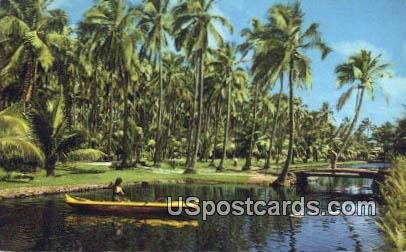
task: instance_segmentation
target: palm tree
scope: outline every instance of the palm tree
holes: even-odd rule
[[[199,150],[199,142],[202,123],[203,112],[204,78],[205,68],[205,59],[209,46],[209,36],[213,37],[218,45],[222,46],[223,40],[221,35],[217,30],[213,22],[218,21],[232,32],[232,27],[224,17],[211,13],[214,4],[213,0],[188,0],[175,6],[173,13],[174,18],[173,29],[175,40],[175,45],[178,50],[184,48],[189,56],[195,55],[197,69],[196,74],[196,84],[199,83],[196,87],[196,91],[199,87],[198,95],[199,94],[197,126],[195,131],[193,155],[190,163],[185,171],[186,173],[195,172],[195,167]]]
[[[275,40],[281,44],[284,50],[278,54],[284,55],[278,57],[281,66],[287,66],[280,69],[286,68],[289,74],[289,141],[288,152],[284,167],[274,184],[278,186],[284,185],[285,181],[293,155],[294,135],[294,83],[300,87],[311,85],[311,78],[310,59],[303,54],[306,49],[316,48],[321,52],[323,60],[331,50],[322,40],[318,29],[319,25],[313,22],[307,29],[303,31],[303,14],[299,3],[293,4],[280,4],[276,5],[269,11],[268,15],[273,24],[272,29],[275,35]]]
[[[135,43],[139,38],[139,34],[135,27],[135,21],[138,12],[134,9],[127,6],[124,0],[99,0],[96,6],[89,10],[85,15],[85,20],[82,25],[91,33],[88,43],[91,44],[90,55],[99,60],[107,64],[108,69],[114,73],[119,77],[123,94],[124,111],[123,118],[123,131],[122,144],[123,150],[122,157],[122,167],[128,166],[129,150],[128,134],[129,126],[129,111],[128,96],[130,83],[136,78],[134,75],[134,55],[136,54]]]
[[[283,63],[285,45],[278,40],[274,38],[274,30],[272,25],[276,25],[270,17],[268,17],[269,23],[263,24],[254,18],[252,22],[253,29],[244,29],[242,35],[247,37],[247,42],[242,45],[242,49],[246,52],[250,49],[254,49],[253,64],[252,69],[254,76],[254,80],[256,83],[261,82],[265,82],[268,87],[272,87],[275,85],[276,79],[279,75],[280,81],[280,87],[276,103],[276,110],[273,117],[271,130],[269,140],[268,154],[265,162],[264,169],[269,169],[274,136],[278,122],[277,120],[279,116],[280,108],[280,102],[283,90],[283,73],[286,66]],[[250,149],[244,169],[250,169],[251,159],[251,151]]]
[[[241,35],[246,37],[246,42],[240,45],[240,49],[245,57],[249,51],[254,51],[254,60],[256,57],[257,51],[260,47],[261,40],[258,38],[263,34],[264,26],[256,17],[251,22],[252,29],[248,28],[242,30]],[[258,98],[260,90],[260,85],[267,82],[266,78],[254,78],[252,85],[253,85],[252,90],[254,97],[253,101],[252,124],[250,135],[249,147],[246,156],[246,161],[243,167],[243,170],[248,170],[251,168],[251,164],[254,142],[255,136],[254,136],[256,128],[257,122]],[[255,71],[255,63],[252,68],[252,70]]]
[[[284,82],[283,73],[281,73],[280,76],[280,87],[277,98],[276,105],[276,110],[273,117],[271,130],[269,140],[269,147],[267,156],[265,161],[264,168],[265,169],[269,169],[270,167],[271,158],[272,152],[272,148],[274,141],[276,129],[277,125],[278,127],[278,122],[281,105],[281,101],[283,92],[283,86]]]
[[[15,105],[0,112],[0,164],[5,168],[10,168],[8,167],[13,161],[30,162],[34,162],[39,165],[42,165],[44,160],[44,155],[41,149],[36,145],[36,141],[30,122],[24,118],[19,108]]]
[[[144,0],[144,7],[141,11],[142,16],[138,26],[146,33],[143,47],[141,49],[141,54],[154,55],[158,59],[159,73],[159,92],[158,115],[156,134],[156,143],[154,157],[154,165],[158,166],[161,159],[162,138],[161,140],[163,109],[164,96],[163,77],[163,49],[168,44],[166,36],[170,31],[170,17],[168,11],[169,0]]]
[[[379,81],[383,78],[390,77],[391,75],[387,70],[390,64],[382,62],[381,55],[373,56],[371,51],[361,50],[361,51],[350,56],[346,62],[337,66],[335,70],[337,77],[337,85],[339,89],[348,84],[351,84],[348,90],[341,95],[337,104],[337,109],[341,110],[353,93],[356,92],[356,98],[354,116],[349,127],[346,132],[341,146],[337,153],[332,153],[331,164],[332,169],[336,168],[336,163],[338,158],[346,148],[353,130],[358,120],[364,100],[365,91],[370,95],[371,99],[374,99],[375,91],[379,86]]]
[[[217,55],[218,61],[213,62],[217,67],[220,71],[219,72],[221,79],[225,85],[226,95],[226,116],[224,129],[222,157],[219,165],[216,170],[220,171],[224,169],[224,164],[227,154],[227,150],[229,134],[230,120],[231,109],[234,89],[242,89],[246,82],[248,78],[244,69],[238,66],[240,62],[237,58],[237,54],[238,48],[233,44],[228,43],[218,50]]]
[[[33,0],[28,2],[21,0],[1,0],[1,9],[6,10],[0,13],[0,47],[6,46],[11,48],[10,52],[6,57],[6,63],[2,68],[0,74],[3,77],[10,77],[5,79],[11,79],[23,72],[24,76],[23,84],[21,88],[21,100],[24,104],[30,102],[36,88],[35,86],[38,75],[39,67],[46,71],[53,65],[54,58],[49,47],[52,44],[56,44],[62,39],[64,39],[64,35],[60,34],[67,22],[66,14],[61,10],[49,10],[48,8],[52,1],[46,0]],[[22,71],[25,67],[26,71]]]
[[[84,133],[80,131],[72,132],[68,132],[63,110],[63,100],[60,98],[54,101],[50,101],[45,104],[43,103],[39,103],[32,113],[32,123],[33,131],[38,139],[42,150],[45,156],[45,168],[47,176],[55,176],[55,166],[57,161],[66,158],[67,154],[72,151],[77,150],[81,144],[85,141],[85,137]]]
[[[360,128],[363,131],[367,130],[366,131],[366,136],[368,140],[371,136],[370,133],[371,131],[374,127],[374,125],[369,118],[365,118],[365,119],[361,121]]]

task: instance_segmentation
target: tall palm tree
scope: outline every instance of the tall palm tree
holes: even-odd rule
[[[141,30],[144,30],[146,33],[143,47],[141,49],[141,54],[146,54],[150,56],[155,55],[155,59],[158,61],[159,75],[159,97],[156,136],[156,143],[154,157],[154,165],[158,167],[161,157],[162,145],[161,140],[162,122],[164,102],[163,65],[163,50],[168,44],[166,36],[171,31],[168,8],[169,4],[169,0],[144,0],[144,6],[141,11],[141,19],[138,24]]]
[[[283,92],[283,86],[284,82],[283,73],[281,73],[280,76],[280,86],[277,98],[276,105],[276,110],[273,117],[270,135],[269,140],[269,147],[267,155],[264,166],[264,169],[269,169],[270,167],[272,151],[276,130],[277,125],[278,127],[278,122],[281,105],[281,101]]]
[[[225,124],[224,128],[222,157],[219,165],[217,168],[218,172],[224,169],[224,165],[227,154],[227,148],[229,140],[228,141],[229,136],[230,118],[232,104],[233,94],[233,89],[242,89],[246,82],[248,78],[244,69],[239,66],[240,62],[237,57],[238,48],[233,44],[228,43],[218,50],[217,55],[218,60],[212,63],[216,64],[220,75],[225,88],[226,94],[226,113]]]
[[[211,13],[214,4],[214,0],[188,0],[180,3],[173,10],[174,21],[173,26],[173,30],[175,38],[175,45],[178,50],[184,48],[189,56],[195,55],[198,77],[196,80],[199,95],[197,124],[195,132],[193,155],[190,163],[185,171],[186,173],[195,172],[195,167],[199,150],[199,142],[202,123],[203,111],[203,106],[205,62],[206,54],[209,47],[209,37],[212,36],[215,40],[217,44],[221,46],[224,43],[222,37],[215,27],[214,22],[219,22],[231,31],[232,31],[231,25],[224,17]]]
[[[139,38],[139,34],[134,22],[138,13],[135,8],[129,8],[124,0],[99,0],[96,5],[85,14],[85,20],[83,25],[91,34],[88,43],[90,43],[90,54],[95,58],[107,64],[108,69],[119,76],[120,81],[123,92],[124,113],[123,114],[123,130],[122,145],[123,149],[122,158],[122,167],[128,166],[129,150],[128,134],[129,126],[129,106],[128,101],[129,87],[134,78],[134,56],[136,53],[135,43]]]
[[[281,44],[284,49],[279,55],[280,65],[285,66],[289,74],[289,141],[288,152],[284,167],[274,184],[278,186],[284,185],[285,181],[293,155],[294,135],[294,87],[295,83],[300,87],[305,87],[311,85],[312,77],[311,79],[310,59],[303,53],[307,49],[314,48],[320,50],[323,60],[331,50],[322,40],[318,29],[319,25],[313,22],[307,29],[303,29],[304,22],[303,15],[299,2],[294,4],[279,4],[274,6],[269,12],[269,19],[272,20],[272,29],[274,32],[275,40]]]
[[[264,26],[257,18],[253,18],[251,22],[252,28],[246,28],[241,31],[242,36],[246,37],[246,42],[240,45],[240,48],[243,53],[244,58],[248,53],[250,51],[254,51],[254,61],[256,58],[257,51],[260,47],[261,42],[260,38],[264,33]],[[257,78],[261,75],[257,75],[252,82],[253,88],[252,86],[253,97],[254,95],[252,110],[253,108],[252,125],[250,135],[249,147],[246,153],[246,161],[243,167],[243,170],[249,170],[251,167],[252,156],[255,136],[254,136],[256,129],[257,121],[258,99],[259,94],[260,90],[260,85],[267,82],[267,78]],[[255,72],[255,63],[252,67],[253,72]]]
[[[1,9],[6,10],[0,13],[0,47],[10,47],[9,53],[5,57],[7,58],[6,63],[1,69],[0,75],[6,80],[12,76],[11,80],[22,73],[24,74],[24,80],[21,89],[21,100],[24,104],[29,103],[36,88],[35,86],[38,75],[39,67],[46,71],[53,65],[54,58],[49,47],[52,44],[57,44],[60,40],[64,38],[64,34],[60,34],[67,22],[66,14],[61,10],[49,10],[49,6],[54,1],[44,0],[34,0],[30,1],[16,0],[2,0],[0,3]]]
[[[268,169],[270,165],[270,160],[275,129],[280,110],[280,101],[283,90],[283,73],[287,66],[286,63],[286,56],[285,51],[286,47],[285,43],[276,36],[277,31],[276,28],[283,29],[283,27],[278,27],[279,24],[272,18],[272,15],[268,15],[268,23],[263,24],[258,19],[254,18],[252,21],[252,29],[247,28],[242,31],[242,35],[246,37],[247,41],[241,45],[242,50],[246,53],[250,50],[254,51],[252,70],[255,84],[264,83],[266,88],[273,88],[278,77],[280,78],[280,87],[277,102],[276,110],[273,117],[271,132],[269,139],[270,144],[269,145],[268,153],[264,168]],[[251,156],[252,150],[250,147],[243,170],[247,170],[250,169],[251,163]],[[253,146],[253,132],[255,132],[255,121],[253,127],[250,146]],[[254,111],[256,111],[256,107],[254,106]],[[273,11],[270,8],[270,13]]]
[[[331,168],[336,168],[337,159],[345,150],[348,144],[350,137],[359,117],[364,99],[365,91],[370,95],[371,99],[374,99],[376,89],[380,87],[379,81],[383,78],[390,77],[391,75],[387,70],[390,64],[382,62],[381,55],[373,56],[371,51],[361,50],[361,51],[350,56],[346,62],[337,66],[335,70],[337,77],[337,85],[339,89],[349,84],[351,85],[347,91],[342,94],[337,103],[337,109],[341,110],[353,93],[356,92],[356,99],[354,111],[354,116],[348,129],[344,136],[342,145],[341,146],[337,153],[332,153],[331,162]]]

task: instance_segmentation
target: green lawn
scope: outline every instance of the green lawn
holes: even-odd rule
[[[256,172],[262,165],[262,161],[258,162],[253,162],[254,170],[247,172],[241,172],[241,168],[245,160],[240,159],[237,166],[234,166],[232,160],[228,160],[226,164],[227,170],[220,173],[216,172],[214,167],[209,166],[210,162],[199,162],[197,165],[197,174],[183,174],[183,160],[170,161],[162,163],[160,168],[146,167],[121,170],[116,170],[105,165],[96,163],[91,164],[87,163],[78,163],[58,164],[55,177],[45,177],[45,170],[40,170],[33,174],[34,180],[16,180],[0,181],[0,189],[26,187],[54,186],[106,184],[114,181],[116,177],[122,177],[124,181],[128,183],[145,181],[148,182],[160,182],[175,183],[179,182],[224,183],[261,183],[265,181],[271,182],[275,177],[271,175],[265,176]],[[319,163],[296,164],[291,169],[301,169],[305,167],[313,168],[319,166],[324,166],[328,163],[318,162]],[[274,166],[268,173],[276,175],[280,169]],[[5,169],[0,169],[0,178],[6,175]],[[262,178],[262,182],[257,180]]]

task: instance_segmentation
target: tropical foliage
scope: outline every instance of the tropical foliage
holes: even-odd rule
[[[406,161],[404,158],[397,160],[391,173],[384,186],[382,186],[382,193],[386,202],[384,210],[384,215],[380,219],[378,223],[385,235],[386,240],[387,240],[391,250],[396,251],[404,251],[406,248],[406,211],[405,213],[406,205]]]
[[[30,163],[34,165],[42,165],[44,161],[44,156],[41,150],[38,146],[35,138],[31,129],[31,125],[23,116],[17,106],[14,106],[0,112],[0,166],[11,169],[21,169],[21,162],[23,158],[26,163]]]

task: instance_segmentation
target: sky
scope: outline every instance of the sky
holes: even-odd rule
[[[319,52],[309,50],[308,55],[312,61],[312,71],[313,81],[312,88],[307,90],[296,90],[296,94],[301,97],[310,109],[315,110],[319,109],[322,103],[328,101],[334,109],[340,96],[346,89],[336,89],[336,77],[334,70],[337,65],[344,62],[348,56],[362,49],[371,50],[375,55],[382,54],[383,59],[391,64],[392,78],[379,81],[382,90],[378,89],[374,100],[369,98],[365,99],[360,119],[369,117],[373,123],[378,125],[388,121],[394,121],[406,113],[406,109],[401,105],[406,103],[406,42],[406,0],[301,0],[302,8],[305,14],[305,26],[314,22],[319,23],[323,38],[334,51],[325,60],[321,60]],[[283,3],[288,1],[260,0],[215,0],[214,12],[222,15],[230,21],[235,29],[232,35],[224,29],[220,29],[226,41],[241,43],[244,39],[239,35],[242,29],[250,26],[250,21],[254,16],[265,20],[267,11],[274,3]],[[82,16],[84,12],[92,6],[94,0],[55,0],[50,8],[61,8],[67,11],[72,25],[75,26]],[[355,101],[355,95],[341,111],[334,111],[336,124],[346,117],[353,117]],[[389,99],[389,103],[382,97],[386,95]]]

